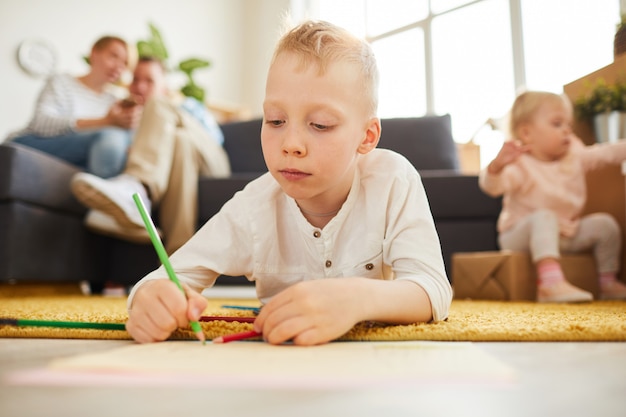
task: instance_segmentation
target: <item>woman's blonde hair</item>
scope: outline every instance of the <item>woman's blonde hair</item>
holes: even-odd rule
[[[560,95],[554,93],[541,91],[526,91],[519,94],[516,98],[510,111],[508,116],[509,134],[511,138],[517,138],[517,132],[521,125],[531,122],[536,113],[541,105],[550,102],[569,106],[570,103],[566,96]]]
[[[128,50],[128,45],[126,41],[120,37],[108,35],[100,38],[92,45],[92,50],[102,50],[109,46],[112,43],[117,42],[123,45]]]
[[[376,60],[371,47],[367,42],[353,35],[346,30],[330,23],[322,21],[307,21],[291,29],[282,36],[277,45],[272,60],[272,64],[281,53],[287,52],[296,54],[300,59],[303,68],[313,63],[318,66],[320,75],[323,75],[330,64],[340,61],[355,64],[360,69],[360,73],[363,80],[364,95],[370,101],[369,106],[372,115],[376,115],[378,104],[378,86],[379,78]]]
[[[121,44],[126,51],[127,55],[127,68],[133,68],[137,62],[136,49],[129,47],[128,43],[122,38],[117,36],[107,35],[98,39],[93,45],[91,49],[91,53],[102,51],[106,49],[110,44],[117,43]],[[85,58],[88,60],[90,58]]]

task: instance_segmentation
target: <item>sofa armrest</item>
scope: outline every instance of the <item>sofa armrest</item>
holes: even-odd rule
[[[72,165],[39,151],[13,143],[0,144],[0,201],[20,201],[47,208],[64,212],[68,212],[83,215],[87,209],[77,201],[70,190],[70,183],[72,176],[80,170]]]
[[[501,199],[488,196],[479,188],[477,176],[460,174],[453,171],[435,171],[420,172],[440,241],[443,256],[448,276],[452,277],[452,254],[459,252],[492,251],[498,249],[496,224],[501,210]]]

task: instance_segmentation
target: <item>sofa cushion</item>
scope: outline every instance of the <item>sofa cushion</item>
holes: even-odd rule
[[[109,261],[102,255],[106,253],[100,246],[101,237],[86,231],[81,216],[19,201],[1,201],[0,206],[0,281],[21,280],[48,281],[65,281],[96,280],[104,276],[105,269]]]
[[[71,192],[69,184],[72,177],[79,169],[61,160],[31,148],[11,143],[0,144],[0,201],[19,201],[54,210],[82,215],[86,212],[86,208],[77,201]]]
[[[393,150],[405,156],[415,167],[418,171],[431,170],[450,170],[459,171],[460,167],[456,145],[451,134],[451,118],[449,114],[440,116],[431,116],[407,118],[394,118],[381,120],[382,129],[380,141],[378,147]]]

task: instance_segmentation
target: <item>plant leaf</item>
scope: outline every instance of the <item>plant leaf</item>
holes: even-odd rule
[[[185,96],[192,97],[196,99],[201,102],[204,102],[205,94],[205,90],[197,85],[192,83],[188,83],[188,84],[184,86],[181,90],[181,91]]]
[[[149,28],[151,33],[151,37],[150,41],[152,45],[155,56],[159,58],[163,61],[166,61],[169,56],[167,49],[163,41],[163,39],[159,30],[153,23],[148,23]]]
[[[195,70],[199,68],[204,68],[210,66],[210,61],[197,58],[190,58],[179,63],[179,69],[184,72],[188,74]]]

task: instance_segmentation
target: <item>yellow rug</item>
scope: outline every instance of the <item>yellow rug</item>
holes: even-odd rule
[[[528,302],[509,302],[453,300],[449,320],[435,324],[387,325],[375,323],[360,323],[339,339],[355,341],[395,341],[418,340],[447,341],[626,341],[626,301],[600,301],[582,304],[540,304]],[[111,323],[124,323],[127,318],[125,298],[115,298],[74,294],[49,294],[38,296],[9,295],[0,293],[0,318]],[[18,327],[0,324],[0,338],[65,338],[88,339],[128,339],[129,335],[123,330],[70,329],[42,327]],[[222,308],[224,304],[259,306],[255,300],[209,300],[209,306],[203,315],[240,316],[253,316],[252,312]],[[249,330],[253,327],[250,323],[216,321],[201,323],[207,338],[211,339],[220,335]],[[196,339],[191,330],[181,329],[172,334],[171,339]]]

